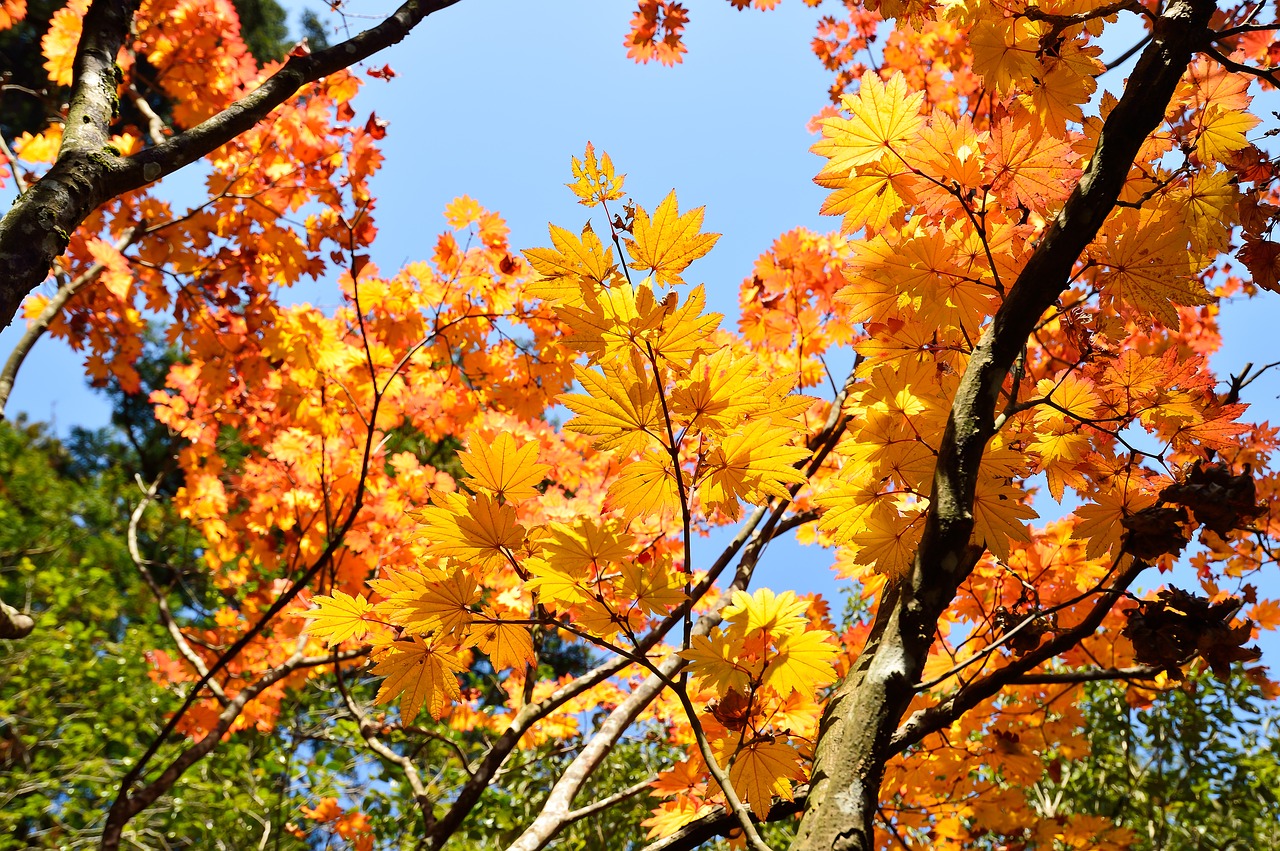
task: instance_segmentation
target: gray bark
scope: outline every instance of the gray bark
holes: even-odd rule
[[[1205,43],[1206,27],[1216,6],[1208,0],[1174,0],[1155,21],[1153,42],[1143,51],[1121,99],[1106,120],[1090,166],[1033,253],[973,353],[959,387],[940,449],[926,525],[909,577],[885,592],[868,646],[828,704],[821,727],[810,793],[793,851],[870,851],[874,846],[873,826],[885,764],[894,751],[894,735],[919,681],[937,623],[984,549],[972,542],[974,497],[980,461],[993,434],[999,389],[1039,318],[1065,290],[1074,264],[1113,209],[1142,142],[1161,123],[1166,108],[1195,51]]]

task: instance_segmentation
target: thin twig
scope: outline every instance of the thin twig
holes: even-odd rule
[[[132,561],[156,600],[162,624],[170,635],[180,654],[192,667],[201,678],[208,674],[208,669],[203,659],[192,648],[174,618],[168,604],[167,595],[156,581],[149,568],[150,562],[142,556],[138,542],[138,527],[147,507],[153,501],[162,477],[158,476],[149,486],[144,484],[140,476],[135,473],[135,480],[143,492],[143,497],[131,513],[127,531],[127,545]],[[220,683],[215,679],[210,679],[208,684],[210,690],[224,707],[230,702]]]

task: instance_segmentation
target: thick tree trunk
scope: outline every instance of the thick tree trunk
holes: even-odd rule
[[[1121,100],[1108,116],[1087,171],[1038,245],[972,355],[955,399],[939,453],[926,526],[909,578],[886,592],[871,639],[854,669],[838,687],[824,715],[809,797],[793,851],[871,851],[874,847],[873,823],[879,800],[879,789],[894,735],[919,681],[938,621],[983,550],[971,544],[974,495],[982,456],[995,428],[995,412],[1001,386],[1034,325],[1066,288],[1072,268],[1113,208],[1142,142],[1159,126],[1178,83],[1196,50],[1205,45],[1209,20],[1216,7],[1210,0],[1173,0],[1155,22],[1153,38],[1136,65]]]

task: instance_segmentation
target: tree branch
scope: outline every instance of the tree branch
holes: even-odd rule
[[[335,665],[335,675],[339,690],[348,710],[370,750],[385,760],[399,767],[402,771],[411,789],[414,799],[422,814],[424,826],[424,831],[429,830],[434,820],[433,801],[413,760],[408,756],[397,753],[393,750],[377,736],[378,727],[369,720],[367,714],[358,706],[346,687],[340,666]]]
[[[1050,640],[998,670],[973,681],[939,704],[914,712],[894,734],[889,745],[889,754],[895,754],[920,741],[924,736],[950,725],[955,719],[1015,681],[1024,682],[1021,677],[1030,677],[1027,683],[1042,681],[1084,682],[1088,680],[1052,679],[1053,672],[1031,673],[1035,668],[1074,647],[1094,632],[1127,589],[1147,565],[1136,559],[1131,559],[1129,564],[1118,576],[1114,585],[1103,592],[1086,617],[1077,625],[1056,635]]]
[[[829,700],[820,729],[809,802],[794,848],[798,851],[839,848],[843,851],[866,851],[874,846],[873,825],[885,765],[897,741],[897,727],[914,694],[939,619],[984,551],[984,542],[973,542],[975,493],[983,454],[994,431],[994,418],[1002,384],[1040,318],[1068,286],[1075,263],[1114,208],[1141,144],[1163,119],[1165,110],[1194,53],[1203,46],[1208,22],[1216,7],[1211,0],[1172,0],[1153,23],[1153,40],[1141,54],[1121,99],[1107,117],[1089,167],[1035,247],[969,359],[940,443],[925,527],[908,577],[885,590],[866,650]]]
[[[674,833],[645,846],[640,851],[693,851],[707,841],[728,835],[737,828],[737,819],[732,813],[720,806],[684,825]],[[764,821],[769,822],[779,821],[795,815],[803,810],[807,796],[807,787],[802,786],[796,788],[794,800],[789,801],[779,800],[772,805]]]
[[[633,785],[587,805],[574,810],[567,814],[565,818],[566,825],[594,815],[610,808],[641,793],[650,787],[654,781],[654,776]]]
[[[334,651],[323,656],[311,657],[303,655],[302,640],[298,649],[284,662],[268,671],[236,695],[220,713],[213,727],[204,736],[181,752],[154,780],[136,789],[127,797],[118,797],[108,815],[102,838],[102,849],[118,848],[124,826],[128,820],[154,802],[176,782],[185,771],[217,747],[223,736],[228,732],[247,704],[268,688],[298,670],[362,658],[370,652],[367,647],[349,651]]]
[[[203,659],[192,648],[173,617],[168,604],[167,596],[155,580],[148,567],[148,561],[142,557],[138,541],[138,526],[147,506],[153,500],[160,481],[159,477],[148,486],[143,485],[140,475],[136,480],[144,495],[131,514],[127,532],[127,545],[130,556],[145,583],[155,596],[162,623],[174,642],[180,654],[187,661],[200,677],[208,676],[208,669]],[[209,678],[209,689],[224,707],[229,701],[220,683]]]
[[[140,0],[95,0],[85,17],[84,32],[76,58],[72,102],[58,159],[48,172],[22,195],[0,222],[0,305],[0,327],[10,324],[24,296],[44,280],[55,258],[65,250],[71,235],[94,209],[109,199],[151,183],[207,155],[254,126],[303,87],[399,42],[428,15],[452,6],[459,0],[407,0],[391,16],[348,40],[308,56],[293,56],[257,89],[204,122],[127,158],[107,149],[108,129],[114,112],[117,83],[114,61]]]
[[[13,388],[19,369],[35,344],[66,305],[80,290],[96,281],[106,268],[105,263],[95,262],[78,276],[58,289],[54,296],[26,330],[14,348],[0,373],[0,420],[4,415],[4,411]],[[116,252],[124,252],[143,232],[142,226],[135,225],[127,228],[113,246]]]

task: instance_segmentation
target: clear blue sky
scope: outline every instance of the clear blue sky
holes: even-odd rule
[[[368,80],[355,105],[361,114],[372,110],[391,123],[383,146],[387,160],[374,185],[380,236],[373,255],[384,271],[430,255],[446,202],[465,193],[506,217],[518,248],[547,244],[546,223],[579,228],[588,214],[562,185],[569,179],[569,159],[590,142],[612,155],[633,197],[650,208],[675,187],[683,207],[706,204],[706,228],[724,234],[714,252],[691,269],[690,281],[706,282],[713,309],[735,316],[737,287],[775,236],[797,225],[828,231],[839,223],[816,215],[824,192],[810,181],[818,165],[805,124],[825,103],[830,77],[808,50],[819,12],[790,0],[772,12],[736,11],[723,0],[689,0],[688,55],[680,67],[638,66],[626,57],[623,40],[634,3],[593,0],[465,0],[431,17],[403,43],[376,58],[377,67],[388,62],[399,76],[388,82]],[[109,411],[84,385],[80,359],[59,342],[43,340],[18,378],[9,413],[25,411],[34,419],[54,420],[61,434],[74,424],[101,425]],[[1228,346],[1214,361],[1223,376],[1247,361],[1276,360],[1272,317],[1280,314],[1274,299],[1228,307],[1223,318]],[[761,578],[770,585],[829,590],[824,553],[786,549],[773,553]],[[1280,374],[1255,383],[1247,395],[1259,419],[1277,419]],[[295,298],[323,305],[336,303],[336,288],[323,283],[298,288]],[[170,181],[180,198],[197,182],[181,175]],[[0,335],[0,357],[10,350],[17,333],[12,327]],[[1102,86],[1117,90],[1122,71],[1105,76]],[[358,12],[375,16],[393,7],[385,2]],[[1108,56],[1128,45],[1107,45]]]

